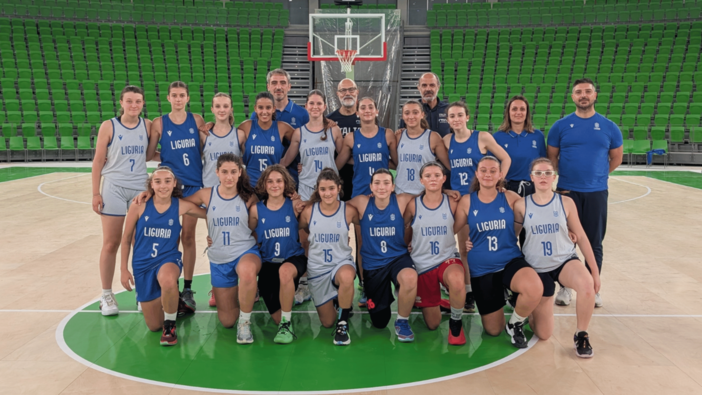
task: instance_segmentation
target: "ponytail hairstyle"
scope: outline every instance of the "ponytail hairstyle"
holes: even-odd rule
[[[154,176],[157,172],[168,172],[173,177],[174,181],[174,187],[172,192],[171,197],[180,198],[183,196],[181,183],[178,179],[174,174],[170,167],[164,166],[158,166],[149,176],[146,182],[146,190],[153,196],[156,194],[151,184],[153,180]]]
[[[266,184],[269,176],[274,172],[281,174],[285,185],[283,194],[287,197],[295,195],[296,189],[296,185],[294,180],[286,168],[279,164],[273,164],[275,165],[268,166],[261,174],[258,180],[254,191],[261,200],[264,201],[269,197],[266,188]]]
[[[219,92],[214,95],[214,96],[212,100],[212,106],[214,106],[214,99],[220,97],[224,97],[230,100],[230,107],[232,107],[232,114],[230,114],[229,118],[229,122],[230,126],[234,125],[233,107],[233,103],[231,97],[231,96],[223,92]]]
[[[255,100],[254,109],[258,102],[262,99],[266,99],[270,100],[273,106],[272,121],[276,121],[275,102],[275,100],[273,96],[270,92],[266,91],[262,92],[261,92],[256,96]]]
[[[167,94],[170,95],[171,89],[176,88],[182,88],[186,90],[186,93],[189,97],[189,90],[187,84],[181,81],[175,81],[170,84],[169,83]]]
[[[512,123],[510,113],[510,109],[513,102],[518,100],[524,102],[526,106],[526,115],[524,123],[524,130],[530,133],[534,133],[534,129],[532,121],[532,117],[530,108],[529,103],[525,97],[521,95],[516,95],[511,98],[508,102],[505,108],[504,112],[503,121],[497,130],[508,132],[512,129]]]
[[[378,175],[385,174],[390,175],[392,184],[394,185],[395,184],[395,180],[391,172],[387,169],[383,168],[378,168],[380,169],[375,170],[371,177],[371,181],[370,183],[372,184],[376,175]]]
[[[139,94],[142,96],[142,100],[144,100],[144,90],[140,87],[132,85],[128,85],[121,91],[120,95],[120,99],[118,100],[122,101],[125,94],[126,93],[134,93]],[[118,117],[120,117],[125,114],[124,113],[124,108],[120,107]]]
[[[469,187],[469,193],[480,191],[480,184],[477,175],[475,175]],[[476,167],[476,168],[484,161],[488,160],[493,161],[498,164],[499,168],[500,162],[495,156],[487,155],[481,158]],[[505,187],[504,179],[497,180],[496,188],[500,189]]]
[[[446,117],[448,120],[448,112],[450,108],[457,107],[464,109],[466,116],[469,117],[470,113],[465,103],[461,101],[457,101],[452,103],[446,108]],[[454,133],[456,132],[450,127],[451,132]]]
[[[420,179],[423,178],[425,170],[430,167],[435,167],[439,168],[444,176],[446,176],[447,172],[445,167],[438,161],[429,161],[422,165],[420,169]],[[426,190],[424,189],[421,194],[422,195],[426,194]],[[441,191],[443,192],[443,184],[441,187]]]
[[[316,203],[321,201],[321,197],[318,190],[321,181],[333,181],[337,185],[339,192],[339,199],[343,198],[343,183],[340,177],[333,168],[326,167],[319,173],[315,187],[313,192],[310,198],[310,203]]]
[[[402,107],[402,112],[404,112],[405,107],[408,105],[417,105],[422,113],[424,115],[420,121],[420,127],[425,130],[429,129],[430,127],[426,119],[426,115],[424,113],[424,109],[422,105],[419,101],[412,99],[407,101],[406,101]]]
[[[326,106],[326,97],[323,92],[317,89],[312,89],[308,94],[306,99],[306,103],[308,103],[311,97],[312,96],[317,95],[315,96],[320,96],[325,104]],[[327,118],[323,116],[323,134],[321,138],[322,141],[325,141],[327,138],[327,130],[329,127],[328,125],[329,123]]]
[[[244,202],[248,202],[254,191],[250,184],[250,181],[247,173],[244,167],[242,159],[238,156],[231,153],[226,153],[219,156],[216,167],[218,171],[224,163],[228,162],[232,162],[236,164],[239,169],[240,173],[236,187],[239,195]]]
[[[378,107],[376,100],[374,98],[367,96],[358,100],[357,107],[357,112],[360,107],[360,103],[365,100],[371,100],[373,104],[377,111]],[[379,125],[379,121],[377,115],[375,118],[375,125]]]

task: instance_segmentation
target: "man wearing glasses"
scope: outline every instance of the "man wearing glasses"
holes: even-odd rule
[[[439,133],[443,137],[450,133],[450,128],[447,120],[446,109],[450,103],[438,100],[438,93],[441,85],[438,76],[433,73],[429,72],[422,75],[419,80],[418,88],[423,106],[425,117],[429,124],[431,130]],[[401,119],[399,129],[404,129],[406,126],[403,120]]]
[[[343,136],[352,132],[360,126],[360,120],[357,114],[357,102],[359,91],[356,83],[352,80],[347,78],[343,80],[338,84],[337,93],[341,106],[335,111],[329,114],[327,118],[336,122],[341,130]],[[353,164],[353,159],[350,159],[348,163],[339,170],[339,174],[343,182],[343,195],[342,200],[346,201],[350,199],[352,194]]]

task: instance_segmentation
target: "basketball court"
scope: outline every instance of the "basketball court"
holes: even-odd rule
[[[506,334],[493,339],[483,333],[478,315],[464,316],[467,344],[459,348],[447,346],[448,316],[436,332],[426,330],[420,313],[415,311],[410,320],[416,335],[415,343],[398,343],[392,329],[372,329],[368,316],[356,307],[350,325],[352,344],[348,347],[332,346],[331,330],[322,327],[310,302],[294,307],[293,320],[298,338],[292,345],[274,345],[275,326],[261,301],[254,306],[254,344],[237,345],[235,330],[222,328],[213,309],[207,307],[209,285],[208,262],[203,254],[206,232],[203,220],[198,227],[198,251],[194,284],[199,311],[178,323],[181,340],[176,348],[157,345],[159,333],[150,333],[137,310],[133,293],[119,292],[120,314],[116,317],[102,317],[96,308],[100,290],[97,263],[101,242],[100,221],[90,208],[90,170],[86,163],[55,167],[7,167],[0,169],[3,226],[0,265],[1,368],[0,393],[63,394],[191,394],[200,392],[245,393],[317,392],[332,393],[490,393],[677,394],[702,392],[702,366],[698,335],[702,329],[700,248],[697,239],[702,218],[702,174],[698,171],[663,171],[622,168],[610,180],[610,209],[602,287],[604,307],[596,310],[589,330],[596,356],[588,361],[576,358],[571,339],[575,328],[574,302],[568,307],[555,307],[556,325],[553,337],[546,341],[531,340],[529,349],[519,351],[511,346]],[[113,287],[122,290],[117,273]]]

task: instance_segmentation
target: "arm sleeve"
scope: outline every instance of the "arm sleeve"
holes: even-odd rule
[[[553,147],[560,148],[560,127],[561,120],[557,120],[552,126],[549,131],[548,138],[548,145]]]
[[[623,145],[623,136],[620,129],[619,128],[614,122],[611,122],[611,129],[610,127],[611,135],[610,145],[609,149],[613,149],[618,148]]]

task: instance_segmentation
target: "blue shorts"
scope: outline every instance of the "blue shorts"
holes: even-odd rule
[[[183,197],[188,197],[192,195],[201,189],[203,188],[199,186],[190,186],[182,185],[181,187],[183,195]]]
[[[157,277],[161,267],[168,263],[173,263],[177,265],[182,272],[182,253],[178,251],[162,257],[160,257],[156,260],[156,264],[145,270],[137,272],[135,269],[134,274],[134,279],[136,294],[136,300],[139,302],[146,302],[154,300],[161,296],[161,289]]]
[[[229,263],[221,264],[217,264],[210,262],[211,286],[219,288],[229,288],[238,286],[238,276],[236,269],[240,259],[247,254],[253,254],[257,256],[261,259],[261,256],[257,246],[248,250],[235,260]]]

